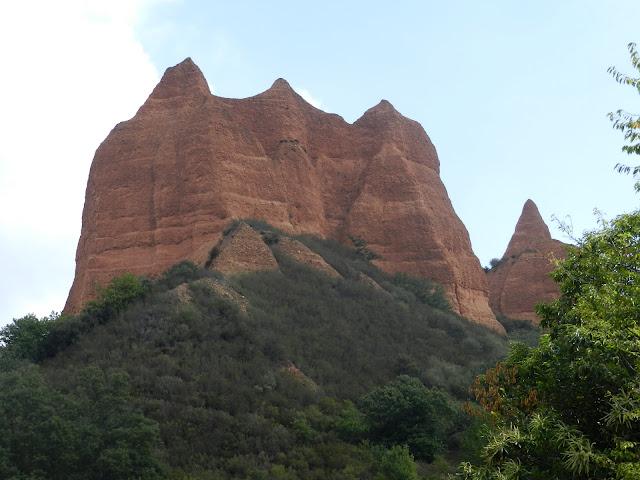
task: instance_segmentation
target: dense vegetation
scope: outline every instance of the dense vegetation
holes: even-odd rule
[[[482,450],[483,460],[479,465],[463,464],[460,476],[466,479],[526,478],[531,479],[640,479],[640,271],[640,212],[621,216],[597,231],[585,234],[577,247],[569,248],[568,257],[553,274],[561,289],[561,299],[537,309],[549,333],[542,336],[539,346],[531,348],[519,343],[512,348],[508,358],[479,378],[474,387],[476,397],[491,419],[491,431]]]
[[[344,276],[337,280],[297,263],[275,249],[280,271],[247,274],[228,279],[187,262],[177,265],[153,282],[127,275],[114,280],[81,314],[75,316],[23,317],[2,330],[0,356],[0,477],[9,479],[130,478],[218,479],[223,478],[343,479],[364,478],[411,479],[448,469],[444,458],[470,450],[476,431],[474,422],[460,409],[474,375],[493,364],[506,353],[506,340],[451,313],[438,287],[423,280],[384,274],[370,264],[365,244],[352,248],[304,236],[300,240],[319,253]],[[241,293],[242,302],[233,302],[215,293],[211,281]],[[252,224],[264,230],[267,243],[276,245],[279,233],[256,221]],[[363,272],[383,287],[377,289],[359,280]]]

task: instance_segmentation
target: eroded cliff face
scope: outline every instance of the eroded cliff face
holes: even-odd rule
[[[554,268],[556,260],[563,259],[566,254],[564,243],[553,239],[533,200],[527,200],[505,253],[499,264],[487,273],[489,285],[491,307],[496,314],[501,314],[513,319],[523,319],[538,324],[540,320],[535,311],[535,304],[552,301],[560,295],[557,285],[549,275]]]
[[[362,238],[381,258],[375,262],[384,270],[425,276],[442,283],[455,311],[496,331],[504,331],[489,308],[487,283],[479,263],[471,248],[468,233],[455,213],[439,175],[439,162],[434,146],[420,125],[397,112],[391,104],[383,100],[351,125],[338,116],[315,109],[292,90],[286,81],[279,79],[267,91],[247,99],[228,99],[212,95],[199,68],[189,59],[169,69],[134,118],[117,125],[96,151],[87,185],[82,231],[76,255],[76,275],[65,310],[76,311],[94,295],[96,286],[125,271],[149,275],[158,274],[182,259],[203,263],[225,228],[234,218],[258,218],[290,233],[310,233],[347,242],[350,237]]]

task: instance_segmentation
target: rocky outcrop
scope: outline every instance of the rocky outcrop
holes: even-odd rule
[[[228,99],[212,95],[198,67],[189,59],[166,71],[163,78],[133,118],[116,126],[96,151],[87,186],[82,229],[76,256],[76,273],[65,310],[76,311],[94,295],[96,286],[123,272],[151,275],[160,273],[178,261],[186,259],[204,263],[226,225],[236,218],[260,218],[288,233],[310,233],[343,241],[355,236],[380,257],[375,262],[384,270],[425,276],[442,284],[454,310],[471,320],[502,332],[489,306],[487,281],[471,248],[468,232],[454,211],[439,175],[439,159],[429,138],[419,124],[399,114],[389,102],[382,101],[352,124],[309,105],[280,78],[265,92],[247,99]]]
[[[210,258],[207,262],[207,266],[226,275],[231,275],[246,272],[278,270],[278,264],[271,250],[266,244],[258,232],[242,221],[230,232],[220,242],[210,253]]]
[[[389,295],[390,295],[388,291],[386,290],[378,283],[369,276],[361,272],[360,272],[358,276],[358,281],[374,289],[379,291],[384,292]]]
[[[288,237],[281,236],[278,241],[273,247],[289,256],[297,262],[321,271],[329,276],[335,278],[342,276],[319,255],[310,249],[305,245],[299,241]]]
[[[237,306],[242,313],[246,313],[248,308],[248,300],[241,294],[228,285],[217,279],[209,278],[204,278],[192,282],[196,286],[203,286],[211,291],[211,293]],[[192,302],[192,297],[188,283],[183,283],[171,290],[180,304],[187,304]]]
[[[281,368],[280,371],[289,376],[293,379],[298,382],[305,387],[313,391],[319,390],[319,386],[299,369],[296,365],[289,361],[288,365]]]
[[[505,253],[499,263],[487,273],[490,293],[490,304],[495,313],[514,319],[528,320],[536,324],[540,321],[535,312],[535,304],[551,301],[559,297],[559,289],[549,274],[553,270],[555,261],[565,257],[565,243],[552,239],[548,228],[541,216],[533,200],[527,200]]]

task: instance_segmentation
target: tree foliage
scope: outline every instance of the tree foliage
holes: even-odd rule
[[[627,144],[622,147],[623,151],[629,154],[640,154],[640,113],[633,113],[620,109],[607,115],[612,122],[614,128],[622,133]],[[637,71],[637,74],[629,75],[621,72],[613,66],[607,70],[619,84],[630,86],[640,94],[640,56],[635,43],[629,43],[628,48],[633,69]],[[622,173],[630,173],[637,178],[640,173],[640,165],[631,166],[624,164],[617,164],[616,169]],[[640,182],[635,185],[636,191],[640,191]]]
[[[62,391],[51,386],[37,365],[26,365],[12,371],[0,373],[0,478],[11,480],[126,480],[130,479],[153,480],[165,477],[162,465],[156,454],[159,444],[158,425],[135,410],[130,400],[127,377],[120,373],[106,373],[96,368],[82,369],[71,377],[69,390]]]
[[[552,275],[561,289],[561,298],[537,309],[549,333],[542,336],[539,347],[532,348],[519,344],[513,346],[507,359],[479,378],[473,388],[477,399],[493,422],[483,453],[483,463],[478,466],[463,464],[459,476],[468,479],[526,478],[530,479],[565,478],[640,479],[640,301],[640,212],[620,216],[596,231],[585,234],[576,247],[569,248],[568,256]]]
[[[360,403],[360,408],[363,413],[367,427],[368,437],[372,440],[388,445],[407,445],[416,458],[432,461],[435,455],[444,449],[448,438],[455,430],[457,412],[447,395],[440,391],[426,388],[418,379],[403,375],[387,385],[377,388],[365,396]]]
[[[118,314],[134,301],[144,296],[150,290],[150,284],[146,279],[138,277],[130,273],[125,273],[112,279],[110,283],[105,287],[99,287],[96,299],[88,303],[85,310],[101,324]]]
[[[18,319],[14,319],[13,322],[7,325],[0,330],[0,342],[4,348],[2,351],[3,355],[16,359],[22,359],[32,361],[38,361],[45,357],[46,342],[52,328],[59,315],[52,312],[53,313],[40,319],[31,313]]]
[[[382,450],[379,456],[379,462],[381,467],[381,471],[375,480],[418,480],[418,476],[416,467],[413,456],[407,446],[401,445],[396,445],[387,450]]]

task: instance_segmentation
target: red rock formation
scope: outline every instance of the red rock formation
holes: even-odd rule
[[[288,237],[280,237],[279,241],[273,247],[288,255],[297,262],[321,271],[331,277],[337,278],[341,276],[335,269],[324,260],[324,258],[310,249],[305,245],[299,241]]]
[[[533,200],[527,200],[506,251],[499,264],[487,273],[490,295],[490,304],[495,313],[511,318],[528,320],[536,324],[540,321],[535,312],[535,304],[555,300],[559,295],[559,290],[556,283],[548,276],[554,267],[554,261],[565,257],[565,248],[563,243],[553,239]]]
[[[247,272],[277,270],[278,264],[271,250],[263,240],[260,234],[246,223],[242,222],[217,245],[215,258],[211,258],[209,264],[210,268],[218,271],[226,275]]]
[[[311,233],[344,241],[351,235],[366,240],[370,249],[381,255],[378,265],[389,272],[401,271],[430,277],[443,285],[455,311],[496,331],[503,331],[489,307],[487,281],[472,250],[466,229],[456,215],[439,176],[439,161],[434,147],[421,126],[398,113],[389,102],[383,101],[350,125],[337,115],[325,113],[308,104],[281,78],[266,92],[246,99],[230,99],[212,96],[198,67],[189,59],[168,70],[134,118],[117,125],[97,150],[88,181],[81,234],[76,257],[76,275],[65,310],[76,311],[94,294],[95,286],[126,270],[138,274],[157,274],[183,258],[203,262],[229,221],[239,218],[260,218],[289,233]]]

